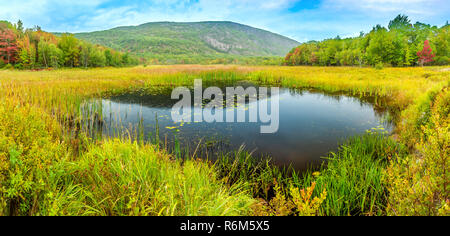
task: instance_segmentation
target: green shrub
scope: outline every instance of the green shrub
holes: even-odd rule
[[[437,65],[441,66],[445,65],[449,65],[450,63],[450,58],[446,56],[439,56],[435,58],[434,64]]]
[[[380,62],[375,65],[375,69],[380,70],[384,69],[384,67],[383,63]]]
[[[14,69],[14,66],[10,64],[8,64],[4,66],[3,69],[5,69],[9,70]]]
[[[448,162],[450,154],[450,89],[446,87],[437,92],[433,89],[428,96],[433,98],[432,102],[427,103],[429,112],[426,120],[421,122],[422,135],[418,135],[415,146],[418,153],[407,157],[394,159],[387,171],[388,175],[389,190],[390,194],[388,212],[389,215],[442,215],[446,216],[450,215],[450,206],[448,186],[450,169]],[[420,110],[417,110],[418,113],[424,113]]]
[[[43,112],[28,105],[22,106],[8,100],[4,100],[0,102],[0,126],[0,215],[38,215],[45,211],[47,207],[44,203],[51,192],[57,190],[56,184],[57,180],[58,164],[68,152],[63,144],[60,143],[57,130],[58,125]]]

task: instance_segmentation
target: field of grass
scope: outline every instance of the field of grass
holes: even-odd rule
[[[79,69],[32,72],[1,70],[0,78],[0,215],[449,215],[448,166],[449,146],[450,72],[441,67],[375,69],[342,67],[265,67],[180,65],[125,68]],[[374,131],[354,138],[343,144],[338,152],[330,154],[328,165],[315,172],[300,175],[276,168],[265,162],[256,163],[244,152],[238,150],[214,164],[195,159],[181,161],[155,145],[132,141],[128,139],[102,140],[93,139],[86,135],[80,107],[85,99],[119,93],[129,90],[157,86],[191,86],[196,78],[212,82],[220,80],[248,80],[285,87],[315,89],[327,92],[343,92],[358,96],[376,96],[375,107],[387,107],[398,115],[395,133],[391,138]]]

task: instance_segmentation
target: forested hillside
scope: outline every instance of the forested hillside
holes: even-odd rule
[[[343,66],[368,65],[381,67],[384,66],[398,66],[433,65],[446,65],[450,64],[450,26],[448,23],[441,28],[418,22],[413,25],[408,17],[403,15],[398,15],[394,20],[390,21],[388,28],[383,27],[379,25],[375,26],[372,31],[367,34],[361,33],[359,37],[342,39],[338,37],[334,39],[330,39],[318,42],[316,41],[305,43],[295,48],[285,57],[285,65],[309,65],[332,66]]]
[[[120,27],[108,30],[88,33],[84,33],[74,34],[78,38],[83,39],[93,43],[104,45],[120,51],[126,52],[147,58],[153,63],[196,63],[208,61],[212,61],[228,63],[237,60],[245,61],[250,57],[265,57],[265,60],[270,60],[274,57],[283,57],[291,48],[301,44],[296,41],[283,36],[266,31],[231,22],[208,22],[186,23],[164,22],[157,22],[134,26]]]
[[[121,66],[134,65],[139,63],[137,58],[126,53],[119,52],[100,45],[96,45],[80,40],[69,34],[63,34],[59,37],[47,32],[42,31],[38,26],[32,29],[24,29],[21,20],[16,25],[6,21],[0,21],[0,68],[35,69],[51,68],[70,67],[95,67],[112,66],[117,67]]]

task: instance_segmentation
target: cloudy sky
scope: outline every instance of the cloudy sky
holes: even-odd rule
[[[161,21],[179,21],[183,22],[224,20],[236,22],[268,30],[288,36],[301,42],[312,40],[318,40],[337,36],[346,37],[358,35],[360,31],[368,31],[376,24],[387,25],[390,20],[400,13],[409,15],[413,22],[418,21],[441,26],[450,18],[450,5],[449,0],[146,0],[142,1],[134,0],[123,1],[119,0],[0,0],[0,19],[15,22],[20,18],[28,28],[37,25],[50,32],[83,32],[107,29],[118,26],[137,25],[148,22]]]

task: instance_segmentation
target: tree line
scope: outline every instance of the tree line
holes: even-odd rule
[[[24,29],[23,24],[20,20],[15,24],[5,21],[0,21],[0,68],[35,69],[70,67],[81,67],[85,68],[92,67],[102,67],[107,66],[118,67],[123,66],[136,65],[140,63],[140,59],[125,53],[119,52],[99,45],[95,45],[78,39],[71,34],[63,34],[59,37],[53,34],[42,31],[39,26],[29,29]]]
[[[378,25],[373,28],[371,32],[366,34],[361,32],[359,37],[341,39],[339,36],[337,38],[324,40],[319,42],[313,41],[303,44],[295,48],[288,53],[284,61],[284,65],[308,65],[331,66],[396,66],[437,65],[450,65],[450,26],[448,22],[441,28],[418,22],[412,25],[408,16],[400,15],[390,22],[388,28]]]

